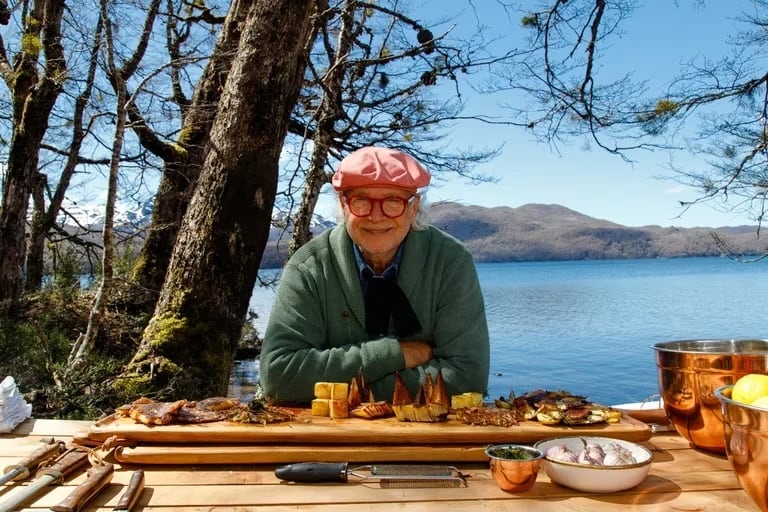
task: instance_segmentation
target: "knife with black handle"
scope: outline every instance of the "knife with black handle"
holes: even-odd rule
[[[337,482],[344,483],[348,481],[349,471],[348,463],[320,463],[313,462],[309,463],[295,463],[279,467],[275,471],[276,477],[282,480],[295,482],[306,483]]]

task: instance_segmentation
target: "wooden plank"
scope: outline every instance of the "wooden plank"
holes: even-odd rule
[[[299,421],[265,425],[224,422],[190,425],[168,425],[148,427],[129,418],[118,418],[113,415],[92,425],[87,432],[87,438],[100,443],[112,436],[143,443],[174,444],[214,443],[345,444],[367,445],[372,444],[453,444],[530,443],[551,437],[573,435],[603,436],[634,441],[644,441],[652,436],[648,425],[630,417],[624,417],[619,423],[566,426],[562,425],[550,426],[533,421],[525,421],[510,427],[467,425],[450,416],[447,421],[435,423],[401,422],[392,417],[373,420],[355,418],[335,419],[320,417],[305,416]]]
[[[263,466],[211,466],[165,467],[159,466],[145,467],[146,486],[161,488],[165,486],[210,487],[234,485],[254,485],[263,486],[278,485],[281,492],[291,493],[300,487],[328,492],[335,492],[339,485],[324,485],[308,484],[303,486],[282,484],[274,474],[275,465]],[[636,488],[625,493],[671,492],[675,490],[696,491],[705,491],[738,490],[740,486],[735,476],[730,470],[716,471],[699,471],[694,467],[681,467],[676,471],[660,471],[654,465],[645,481]],[[530,493],[545,496],[558,496],[563,497],[586,494],[551,483],[545,471],[541,471],[535,487]],[[488,467],[477,465],[468,466],[460,465],[459,470],[468,477],[469,487],[493,483]],[[133,467],[117,467],[111,483],[123,486],[128,483]],[[65,482],[64,487],[73,488],[84,481],[86,476],[84,471]],[[357,484],[351,483],[346,485],[362,487]],[[21,485],[29,485],[29,480]]]
[[[731,471],[731,464],[726,458],[713,455],[711,456],[690,450],[682,450],[684,451],[666,452],[654,452],[653,466],[657,471],[679,472],[681,467],[696,471]]]
[[[225,464],[209,464],[208,460],[170,465],[119,463],[111,483],[87,508],[87,512],[111,511],[128,482],[133,468],[144,467],[146,474],[146,488],[136,508],[145,512],[178,510],[205,511],[216,509],[231,511],[289,512],[299,509],[305,512],[383,512],[395,509],[407,512],[435,511],[460,512],[467,510],[486,512],[521,510],[533,512],[553,512],[563,510],[603,512],[625,509],[640,512],[668,511],[673,510],[719,512],[760,512],[758,508],[740,487],[727,458],[692,449],[684,439],[673,432],[654,435],[640,442],[653,451],[654,459],[649,476],[635,489],[613,494],[594,495],[572,490],[552,483],[543,469],[533,489],[525,493],[510,494],[500,491],[493,481],[486,461],[454,461],[460,470],[468,475],[468,487],[455,489],[381,489],[375,484],[289,484],[279,481],[274,474],[275,464],[242,464],[237,457],[252,457],[247,453],[243,456],[229,456],[228,452],[290,449],[321,451],[338,450],[337,455],[349,454],[351,463],[355,453],[371,446],[333,443],[327,445],[291,443],[279,444],[258,443],[207,445],[201,443],[153,447],[174,450],[188,450],[200,456],[222,453]],[[35,420],[22,424],[29,434],[0,435],[0,468],[13,464],[36,448],[43,433],[66,441],[63,432],[73,436],[94,424],[90,422],[59,422],[55,420]],[[58,486],[51,487],[30,506],[30,510],[46,510],[69,494],[86,476],[84,471]],[[408,444],[387,444],[389,450],[418,451],[426,449],[460,449],[465,447],[476,452],[483,447],[475,444],[447,443],[436,448],[430,443],[412,443],[408,438]],[[0,499],[33,481],[7,484],[0,490]],[[154,448],[144,444],[131,450]]]
[[[147,486],[179,485],[184,486],[241,485],[268,485],[281,484],[274,474],[275,465],[257,466],[161,466],[145,467]],[[682,467],[677,471],[660,471],[654,466],[647,478],[638,489],[662,491],[677,488],[692,490],[739,489],[738,481],[730,470],[716,471],[699,471],[694,467]],[[490,471],[486,465],[475,465],[467,466],[462,464],[458,466],[464,474],[468,475],[470,486],[482,481],[491,481]],[[115,471],[112,483],[127,484],[132,468],[126,467]],[[551,488],[546,492],[555,495],[581,494],[553,484]],[[85,479],[85,472],[68,480],[67,485],[76,485]],[[550,482],[545,470],[541,471],[537,484]]]
[[[270,444],[235,445],[231,444],[213,445],[151,445],[120,448],[114,456],[118,462],[130,464],[272,464],[309,461],[340,462],[403,462],[428,460],[434,462],[488,462],[482,445],[311,445],[289,444],[277,446]],[[711,463],[708,467],[715,469],[731,469],[726,457],[697,453],[691,450],[664,450],[649,441],[642,443],[654,453],[656,463],[692,463],[694,458],[699,464]]]
[[[483,446],[471,445],[431,445],[427,446],[413,445],[363,445],[284,445],[280,446],[268,445],[217,445],[211,446],[189,445],[142,445],[142,446],[119,448],[114,456],[118,462],[128,464],[178,464],[182,465],[203,464],[276,464],[313,461],[332,462],[406,462],[410,461],[451,462],[487,462],[489,458],[485,455]]]
[[[659,449],[670,450],[687,450],[691,448],[690,443],[678,434],[674,432],[668,432],[664,433],[654,434],[648,442]],[[697,452],[703,454],[706,452]]]
[[[72,437],[77,433],[83,431],[87,431],[93,423],[92,421],[66,420],[44,419],[29,419],[22,423],[12,432],[8,434],[5,434],[1,437],[19,437],[30,436],[53,437]]]
[[[35,450],[41,446],[43,438],[33,437],[23,437],[21,438],[13,439],[13,442],[5,443],[0,443],[0,457],[11,457],[20,458],[28,456]],[[66,443],[66,438],[54,437],[55,441],[62,441]]]
[[[319,502],[337,505],[348,504],[365,505],[363,509],[382,503],[403,505],[422,502],[445,505],[455,502],[476,503],[487,501],[504,501],[508,507],[524,503],[542,501],[550,504],[545,510],[578,510],[574,503],[592,504],[633,505],[647,504],[664,505],[661,510],[690,510],[685,508],[678,508],[678,504],[720,504],[720,510],[725,510],[722,496],[732,497],[736,506],[732,510],[758,510],[741,489],[718,489],[716,498],[701,500],[702,496],[714,496],[714,490],[686,488],[685,492],[673,484],[661,485],[660,479],[650,479],[634,490],[609,494],[592,494],[569,490],[551,483],[544,477],[528,492],[516,494],[502,492],[492,480],[473,480],[467,488],[382,489],[375,485],[345,484],[273,485],[210,485],[188,486],[147,484],[147,490],[141,498],[139,506],[166,507],[180,506],[189,507],[221,507],[226,509],[258,505],[287,505],[303,509]],[[123,487],[112,482],[106,490],[95,498],[94,506],[113,507]],[[61,500],[73,489],[69,486],[55,488],[37,500],[36,506],[50,507]],[[676,506],[670,509],[663,499],[675,499]],[[464,510],[475,510],[471,504]],[[712,510],[707,507],[691,510]],[[552,509],[552,503],[560,506]],[[587,507],[582,510],[594,510]]]
[[[474,500],[400,502],[395,505],[389,502],[379,503],[367,503],[363,506],[356,503],[329,503],[321,502],[309,503],[301,506],[301,512],[388,512],[394,509],[404,512],[463,512],[467,511],[488,512],[507,512],[511,510],[524,510],[528,512],[549,512],[567,510],[583,512],[614,512],[618,510],[631,510],[635,512],[703,511],[712,512],[760,512],[744,493],[724,492],[716,495],[705,493],[672,493],[646,496],[639,502],[623,496],[612,498],[572,497],[567,502],[557,499],[528,498],[525,494],[506,497],[502,499]],[[146,505],[141,501],[136,507],[143,512],[153,512],[183,509],[186,512],[210,512],[214,506],[209,505],[199,506],[184,505],[168,506],[155,505],[151,501]],[[297,507],[292,505],[273,505],[254,504],[245,506],[225,506],[227,512],[251,512],[258,507],[259,512],[296,512]],[[111,508],[107,507],[95,508],[89,507],[87,512],[110,512]],[[42,508],[32,510],[47,510]]]
[[[562,510],[567,501],[567,510],[612,510],[602,505],[632,505],[633,510],[758,510],[739,487],[730,471],[694,471],[689,467],[680,467],[676,473],[660,476],[653,467],[652,474],[638,487],[629,491],[607,495],[592,495],[571,490],[551,483],[545,473],[541,473],[533,489],[523,494],[508,494],[499,490],[493,482],[487,468],[475,466],[469,473],[469,487],[461,489],[380,489],[374,485],[346,484],[294,485],[277,483],[272,467],[241,468],[209,467],[157,467],[147,470],[147,490],[139,505],[147,510],[181,507],[188,509],[219,507],[229,510],[258,505],[260,510],[265,506],[310,510],[320,502],[337,507],[349,505],[367,510],[382,503],[409,509],[417,503],[430,503],[434,507],[462,502],[468,510],[475,510],[480,503],[498,501],[510,506],[509,500],[513,500],[525,510],[532,510],[533,502],[549,504],[543,510]],[[95,499],[93,507],[112,508],[130,477],[130,468],[120,468],[109,487]],[[82,474],[60,487],[52,488],[47,494],[39,498],[35,506],[48,507],[62,499],[86,477]],[[718,496],[711,501],[701,500],[703,495]],[[321,508],[317,510],[350,510],[346,508]],[[701,506],[705,508],[686,508],[690,506]],[[585,508],[580,509],[577,503],[582,503]]]

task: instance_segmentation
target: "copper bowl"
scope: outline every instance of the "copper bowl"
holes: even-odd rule
[[[490,460],[490,469],[495,482],[504,492],[525,492],[533,486],[537,478],[545,454],[540,450],[531,446],[511,444],[505,445],[492,445],[486,447],[485,452]],[[506,458],[506,453],[513,452],[526,458]]]
[[[722,405],[722,412],[724,420],[725,446],[728,458],[741,486],[763,512],[768,512],[768,409],[751,406],[731,399],[732,385],[728,385],[717,389],[715,393]]]
[[[725,440],[721,404],[714,391],[725,385],[733,384],[739,377],[751,373],[768,373],[768,340],[752,339],[723,339],[719,340],[685,340],[660,342],[651,346],[656,352],[659,388],[666,415],[677,431],[695,448],[725,456]]]

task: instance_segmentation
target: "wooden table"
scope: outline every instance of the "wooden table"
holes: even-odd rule
[[[571,490],[551,483],[543,470],[532,490],[521,494],[507,494],[497,488],[485,464],[469,463],[457,464],[462,472],[470,475],[468,487],[443,489],[383,489],[374,484],[320,484],[294,485],[282,483],[274,477],[275,465],[211,466],[171,466],[145,465],[146,485],[135,510],[154,511],[172,510],[209,511],[213,510],[282,512],[299,510],[319,512],[406,511],[438,510],[447,512],[521,510],[532,512],[547,511],[573,511],[594,512],[622,510],[644,511],[760,511],[740,487],[726,458],[692,450],[684,439],[674,433],[656,433],[645,445],[654,452],[654,460],[650,473],[642,484],[629,491],[609,495],[589,494]],[[46,420],[29,420],[18,427],[14,433],[0,435],[0,469],[13,464],[34,450],[43,436],[67,442],[77,433],[87,429],[89,422]],[[88,504],[87,511],[112,510],[136,466],[117,466],[112,482]],[[27,505],[29,510],[46,509],[60,502],[86,477],[81,473],[61,486],[57,486]],[[20,485],[30,485],[28,481],[21,484],[7,484],[0,491],[0,501]]]

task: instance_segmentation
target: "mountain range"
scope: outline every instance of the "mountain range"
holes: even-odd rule
[[[549,204],[528,204],[518,207],[486,207],[447,202],[430,205],[429,213],[430,223],[459,239],[468,247],[477,262],[540,261],[557,260],[663,258],[702,256],[723,256],[726,250],[734,255],[743,256],[768,253],[768,241],[760,238],[757,226],[679,228],[655,226],[629,227],[603,220],[593,218],[559,205]],[[290,234],[274,231],[260,263],[262,268],[278,268],[284,262]],[[325,221],[316,224],[315,232],[329,227],[333,222]]]
[[[655,226],[630,227],[590,217],[557,204],[528,204],[518,207],[486,207],[449,202],[430,204],[428,214],[430,223],[459,239],[468,247],[477,262],[653,258],[668,258],[698,256],[723,256],[725,249],[738,256],[768,254],[768,241],[759,237],[760,230],[755,225],[687,228]],[[143,203],[121,203],[116,207],[115,223],[119,232],[133,232],[149,225],[153,206],[151,200]],[[274,219],[274,226],[289,226],[283,229],[273,228],[261,262],[261,268],[278,268],[284,263],[289,245],[291,223],[284,219]],[[70,213],[76,212],[79,225],[97,229],[103,221],[103,209],[71,204],[66,207]],[[335,221],[315,215],[312,226],[313,233],[319,233],[335,225]]]

